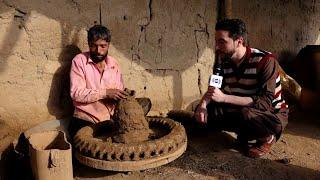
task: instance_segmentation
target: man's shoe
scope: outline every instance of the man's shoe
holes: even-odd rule
[[[271,147],[276,141],[276,139],[274,135],[270,135],[265,141],[257,141],[253,146],[249,148],[248,152],[248,156],[254,158],[259,158],[263,156],[269,152],[271,148]]]

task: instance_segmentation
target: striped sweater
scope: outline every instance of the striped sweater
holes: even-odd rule
[[[226,94],[230,94],[238,96],[247,97],[252,97],[253,101],[254,101],[253,106],[258,109],[264,110],[268,110],[272,112],[277,113],[282,108],[288,108],[286,103],[281,94],[281,87],[279,69],[279,65],[277,61],[273,55],[269,52],[263,51],[258,49],[252,48],[247,47],[246,54],[244,58],[238,67],[234,63],[230,61],[224,61],[222,65],[224,80],[223,85],[223,89]]]

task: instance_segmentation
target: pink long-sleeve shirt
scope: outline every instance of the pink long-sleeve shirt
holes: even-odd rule
[[[81,119],[95,123],[101,122],[102,121],[109,120],[114,111],[115,105],[114,101],[106,98],[106,89],[118,89],[123,90],[124,86],[123,84],[121,72],[118,63],[115,59],[108,55],[105,60],[106,64],[103,72],[99,71],[95,63],[90,59],[89,52],[85,52],[75,56],[72,62],[70,74],[70,93],[73,103],[75,107],[74,116]]]

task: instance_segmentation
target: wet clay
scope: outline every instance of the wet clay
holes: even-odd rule
[[[112,126],[112,122],[107,121],[93,126],[88,126],[81,129],[77,134],[74,139],[75,148],[80,152],[82,160],[89,158],[93,158],[98,160],[111,161],[138,161],[155,158],[156,157],[169,155],[186,147],[187,142],[187,138],[185,130],[181,124],[167,118],[157,117],[147,117],[147,121],[152,130],[148,140],[140,142],[127,144],[125,143],[117,143],[106,140],[101,140],[97,139],[96,135],[99,135],[99,132],[110,130]],[[84,163],[88,165],[87,161]]]
[[[128,99],[123,99],[119,101],[116,107],[115,113],[114,116],[115,125],[118,132],[114,137],[113,135],[113,141],[119,143],[131,143],[140,142],[148,140],[148,137],[150,133],[149,126],[149,125],[144,115],[144,113],[143,109],[139,104],[135,98],[135,93],[134,91],[126,90],[126,92],[130,95],[126,98]]]
[[[94,168],[107,170],[124,171],[128,171],[139,170],[156,167],[170,162],[182,155],[187,146],[187,137],[184,127],[179,123],[167,118],[159,117],[146,117],[143,109],[135,98],[134,91],[126,91],[130,96],[126,99],[120,100],[117,104],[113,118],[114,121],[107,121],[90,126],[86,126],[78,131],[74,139],[76,152],[75,157],[82,163]]]

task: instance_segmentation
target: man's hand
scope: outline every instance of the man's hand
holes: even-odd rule
[[[117,89],[106,89],[106,97],[109,99],[118,100],[122,99],[126,99],[128,95],[129,94],[124,91]]]
[[[218,88],[213,87],[209,87],[207,93],[206,91],[205,96],[206,98],[211,100],[215,102],[221,103],[225,102],[226,98],[226,94],[225,94]]]
[[[207,122],[207,118],[208,114],[207,112],[207,108],[205,107],[198,106],[195,113],[195,117],[197,121],[198,122],[204,124],[208,123]]]

